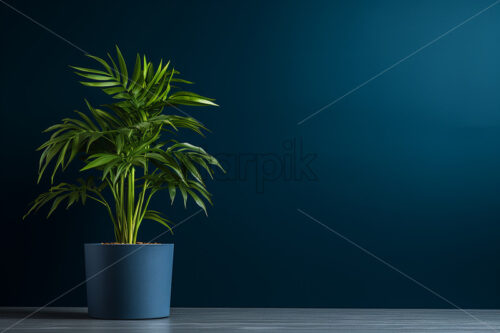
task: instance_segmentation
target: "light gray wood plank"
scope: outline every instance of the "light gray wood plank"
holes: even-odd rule
[[[180,333],[201,331],[222,333],[231,332],[345,332],[361,333],[394,332],[500,332],[500,310],[466,310],[469,314],[458,310],[432,309],[281,309],[245,308],[173,308],[171,318],[150,320],[119,320],[111,321],[88,318],[85,308],[48,308],[12,328],[11,332],[75,332],[153,332]],[[0,308],[0,332],[15,322],[32,312],[36,308]]]

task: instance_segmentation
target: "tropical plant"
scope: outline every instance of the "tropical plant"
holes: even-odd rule
[[[189,196],[206,212],[205,200],[211,204],[210,194],[207,190],[200,171],[204,169],[211,178],[215,167],[222,168],[216,159],[201,148],[185,142],[177,142],[172,136],[181,128],[191,130],[203,136],[203,131],[207,130],[203,124],[191,117],[163,113],[167,108],[179,105],[202,106],[217,106],[213,100],[191,92],[179,90],[174,84],[193,84],[178,77],[179,72],[168,63],[155,66],[144,56],[137,55],[134,68],[130,76],[120,49],[116,47],[117,61],[108,53],[109,61],[92,55],[87,55],[102,65],[101,70],[71,66],[77,75],[88,80],[79,82],[86,86],[99,88],[117,101],[97,108],[85,100],[88,110],[87,114],[76,110],[78,118],[64,118],[62,122],[48,128],[44,132],[52,132],[51,138],[37,149],[42,151],[39,163],[38,183],[52,164],[51,180],[52,188],[35,199],[25,217],[48,203],[52,202],[47,219],[64,200],[67,208],[80,201],[84,204],[88,198],[105,206],[113,224],[116,242],[133,244],[137,242],[138,231],[143,220],[157,221],[171,230],[171,223],[160,212],[149,208],[152,197],[161,190],[168,190],[171,203],[173,203],[177,192],[181,193],[185,207]],[[95,179],[91,175],[85,179],[78,179],[77,184],[62,183],[54,185],[54,178],[58,170],[65,170],[78,157],[85,164],[79,171],[99,170],[101,176]]]

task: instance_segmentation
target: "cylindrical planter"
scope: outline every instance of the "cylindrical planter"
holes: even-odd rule
[[[170,244],[85,244],[85,262],[87,285],[88,315],[95,318],[110,319],[143,319],[168,317],[170,313],[170,300],[174,245]]]

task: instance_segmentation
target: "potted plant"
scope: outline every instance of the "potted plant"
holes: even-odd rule
[[[205,201],[211,203],[210,194],[207,190],[200,170],[204,169],[211,178],[215,167],[221,168],[217,160],[201,148],[185,142],[179,142],[172,137],[181,129],[188,129],[203,136],[204,125],[192,117],[164,113],[169,108],[178,105],[201,106],[217,106],[213,100],[191,92],[179,90],[175,85],[193,83],[176,77],[179,73],[168,62],[155,67],[146,57],[137,55],[134,68],[130,75],[125,60],[117,46],[115,59],[108,53],[109,60],[87,55],[100,64],[100,69],[72,67],[77,75],[86,79],[80,84],[99,88],[116,101],[97,108],[85,100],[88,109],[86,113],[76,111],[78,117],[65,119],[44,131],[52,133],[51,138],[38,148],[42,153],[40,158],[38,183],[51,165],[51,189],[36,198],[25,216],[52,202],[47,218],[63,201],[67,208],[78,202],[85,204],[87,200],[92,200],[104,206],[113,225],[115,238],[115,243],[85,244],[85,258],[89,315],[93,317],[112,319],[133,319],[167,317],[170,312],[170,295],[173,258],[173,244],[149,244],[137,242],[139,229],[145,219],[160,223],[171,231],[171,223],[159,212],[150,208],[151,198],[160,191],[167,190],[172,204],[179,192],[185,206],[189,197],[206,212]],[[63,182],[54,186],[54,178],[59,170],[65,170],[73,162],[79,160],[84,164],[80,172],[91,173],[87,178],[79,178],[76,183]],[[95,179],[92,174],[100,174]]]

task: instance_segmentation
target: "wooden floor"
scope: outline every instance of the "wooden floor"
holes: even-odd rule
[[[354,333],[371,332],[500,332],[500,310],[467,310],[468,314],[457,310],[373,309],[309,309],[215,308],[173,308],[171,318],[150,320],[112,321],[92,319],[87,316],[86,308],[49,308],[26,320],[18,322],[32,312],[33,308],[0,308],[0,332],[70,332],[74,333],[87,332],[160,332],[164,333],[179,332],[195,332],[199,331],[224,333],[229,332],[349,332]],[[10,326],[17,322],[16,326],[6,330]]]

